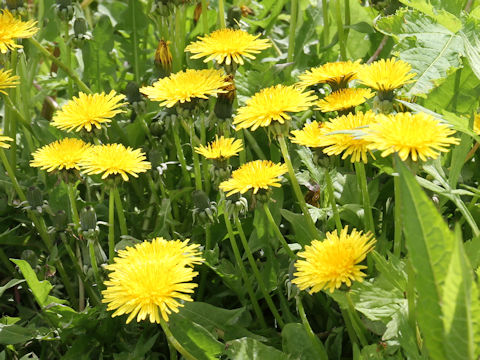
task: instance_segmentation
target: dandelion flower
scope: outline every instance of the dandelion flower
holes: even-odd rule
[[[189,245],[187,240],[183,241],[177,240],[166,240],[162,238],[155,238],[151,242],[146,241],[133,247],[128,247],[124,250],[120,250],[113,263],[105,267],[112,272],[109,275],[109,280],[105,281],[106,290],[102,291],[103,298],[102,302],[108,304],[108,310],[115,310],[111,317],[129,314],[126,323],[130,323],[136,316],[137,322],[147,319],[152,323],[160,323],[161,319],[168,321],[169,314],[178,312],[183,305],[180,301],[192,301],[191,295],[197,285],[191,281],[199,273],[193,270],[194,264],[201,264],[203,260],[196,244]]]
[[[269,39],[258,39],[259,35],[254,36],[240,29],[221,29],[213,32],[188,45],[185,50],[193,54],[192,59],[197,59],[205,57],[204,62],[214,60],[219,64],[224,63],[229,66],[232,62],[242,65],[244,64],[243,57],[251,59],[255,59],[254,54],[258,54],[262,50],[269,48],[271,45]]]
[[[226,80],[226,76],[219,70],[206,69],[200,70],[187,69],[187,70],[179,72],[158,80],[152,86],[142,87],[139,91],[146,95],[151,101],[159,101],[161,106],[172,107],[179,102],[180,103],[190,102],[196,98],[207,99],[209,95],[214,95],[226,92],[225,87],[229,84]]]
[[[217,135],[215,140],[210,143],[206,146],[200,145],[199,147],[195,147],[195,151],[200,154],[206,158],[211,159],[219,159],[224,160],[236,155],[243,149],[243,145],[242,140],[231,138],[225,138],[222,135],[219,139]]]
[[[0,93],[7,95],[7,92],[3,89],[13,88],[17,85],[19,84],[19,76],[14,75],[12,76],[11,72],[13,71],[9,70],[5,70],[1,69],[0,72]]]
[[[11,145],[7,143],[13,141],[13,139],[7,136],[2,136],[2,132],[0,130],[0,148],[4,148],[8,149],[10,146]]]
[[[294,136],[290,137],[292,142],[301,145],[314,148],[322,146],[320,141],[323,139],[321,137],[325,132],[323,128],[324,123],[315,121],[311,122],[313,123],[305,124],[302,130],[294,130],[290,133]]]
[[[346,159],[349,155],[352,163],[362,161],[367,164],[368,145],[371,144],[364,139],[351,134],[346,134],[338,133],[329,135],[329,133],[352,130],[372,124],[376,121],[376,116],[372,111],[368,111],[365,113],[359,112],[356,114],[350,114],[338,117],[325,123],[323,130],[324,130],[324,134],[319,140],[319,145],[326,148],[322,151],[330,156],[333,155],[338,155],[343,152],[342,159]]]
[[[89,175],[94,174],[102,174],[102,179],[106,179],[109,175],[121,175],[124,181],[128,181],[128,173],[134,177],[138,177],[138,174],[145,172],[151,168],[150,162],[146,161],[146,155],[139,149],[134,150],[121,144],[111,144],[93,146],[80,163],[81,170]]]
[[[276,164],[270,161],[264,160],[256,160],[244,164],[232,173],[232,177],[220,184],[219,188],[225,192],[228,192],[227,197],[238,192],[242,194],[253,188],[253,193],[256,194],[261,189],[267,190],[269,186],[276,187],[280,187],[280,176],[287,172],[287,166],[284,164]]]
[[[377,90],[384,92],[388,92],[401,87],[406,84],[413,82],[415,81],[411,79],[417,74],[415,73],[411,73],[411,65],[401,60],[397,60],[396,58],[386,59],[382,59],[371,64],[363,66],[358,72],[358,78],[360,83]]]
[[[59,140],[44,146],[38,149],[32,154],[33,158],[29,164],[33,167],[38,167],[49,172],[56,170],[66,170],[75,169],[80,170],[79,163],[86,155],[92,145],[83,142],[82,140],[73,138],[64,138],[66,139]]]
[[[413,161],[417,161],[418,157],[425,162],[429,158],[434,159],[438,157],[440,152],[447,152],[450,145],[459,143],[459,139],[450,136],[456,132],[447,125],[449,124],[442,123],[430,115],[423,113],[411,114],[413,113],[398,113],[390,116],[379,115],[376,122],[370,125],[367,134],[364,139],[372,143],[368,146],[371,150],[376,149],[382,151],[381,156],[385,157],[393,153],[397,153],[404,162],[410,156]]]
[[[303,92],[299,89],[293,86],[276,85],[268,88],[263,89],[252,97],[248,99],[245,106],[238,109],[237,113],[232,124],[236,125],[237,130],[241,129],[250,128],[254,131],[259,127],[268,127],[274,120],[283,125],[286,120],[290,120],[291,116],[288,113],[300,112],[306,110],[312,105],[316,98],[311,91],[307,92]]]
[[[362,104],[368,99],[372,98],[375,94],[368,89],[358,88],[360,89],[352,88],[347,88],[336,91],[330,94],[316,103],[318,107],[322,112],[337,111],[342,111],[350,109]]]
[[[367,253],[373,249],[375,242],[371,233],[363,234],[355,229],[348,235],[348,225],[341,232],[339,237],[337,231],[326,232],[326,237],[323,241],[313,240],[310,246],[306,246],[304,251],[297,254],[302,260],[297,260],[295,264],[297,272],[294,274],[295,278],[292,282],[296,284],[301,290],[309,289],[309,292],[313,294],[327,288],[331,293],[338,288],[344,283],[348,286],[351,286],[353,280],[361,282],[366,275],[361,271],[367,267],[359,264],[366,258]]]
[[[348,83],[348,82],[357,78],[357,71],[361,68],[360,59],[354,62],[350,61],[331,62],[318,67],[312,68],[299,76],[300,81],[299,85],[304,88],[323,83],[329,83],[333,88],[337,89],[345,87]]]
[[[22,48],[22,46],[15,43],[15,38],[28,38],[33,36],[38,30],[36,26],[36,21],[31,20],[24,22],[19,19],[14,18],[14,16],[7,10],[2,10],[0,14],[0,49],[1,53],[6,53],[8,50],[12,50],[16,48]]]
[[[108,94],[103,93],[87,94],[80,92],[78,97],[74,97],[63,106],[61,110],[56,113],[53,118],[52,125],[58,128],[69,132],[73,130],[78,131],[84,129],[89,132],[94,128],[100,129],[102,124],[110,123],[112,118],[118,114],[126,111],[118,109],[127,103],[121,101],[125,99],[125,95],[118,94],[113,90]]]

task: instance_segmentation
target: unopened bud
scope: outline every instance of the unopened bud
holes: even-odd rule
[[[96,213],[93,207],[89,206],[86,206],[81,212],[80,216],[80,220],[81,230],[85,232],[89,231],[90,230],[95,230],[97,226],[97,218]]]
[[[173,58],[169,47],[170,41],[166,41],[162,39],[159,42],[155,54],[155,64],[160,71],[162,72],[162,76],[168,76],[171,72],[172,68],[172,64]]]
[[[214,110],[216,116],[220,119],[226,119],[231,118],[233,111],[233,103],[236,97],[236,89],[234,81],[233,75],[228,75],[226,79],[226,84],[223,89],[227,91],[226,93],[220,93],[217,95],[217,99]]]

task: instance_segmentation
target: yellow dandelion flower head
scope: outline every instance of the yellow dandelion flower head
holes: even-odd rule
[[[416,76],[416,73],[411,73],[411,65],[401,60],[397,60],[396,58],[386,59],[382,59],[369,65],[364,65],[358,72],[358,78],[361,83],[367,86],[380,91],[391,91],[401,87],[406,84],[413,82],[412,78]]]
[[[204,62],[214,60],[219,64],[224,63],[229,66],[232,62],[243,65],[244,63],[243,57],[251,59],[255,59],[254,54],[258,54],[262,50],[269,48],[271,45],[269,39],[258,39],[260,35],[252,35],[240,29],[219,29],[203,37],[200,37],[198,41],[192,43],[186,47],[185,51],[189,52],[193,54],[192,59],[197,59],[205,57]]]
[[[8,149],[10,146],[11,145],[7,143],[12,141],[14,140],[10,137],[6,136],[2,136],[2,131],[0,131],[0,148],[4,148]]]
[[[252,128],[253,131],[260,127],[267,127],[274,121],[284,124],[286,120],[291,120],[290,114],[307,110],[313,103],[317,99],[316,96],[312,95],[312,91],[304,92],[300,89],[293,86],[278,85],[263,89],[247,100],[246,105],[238,109],[237,114],[234,119],[233,123],[237,129]]]
[[[312,68],[299,76],[300,81],[299,85],[304,88],[323,83],[327,83],[337,88],[346,86],[348,82],[357,78],[357,71],[361,68],[360,59],[354,62],[350,61],[330,62],[318,67]]]
[[[315,103],[322,112],[337,111],[347,110],[355,107],[362,104],[375,95],[370,89],[358,88],[349,88],[345,89],[341,89],[330,94]]]
[[[244,193],[253,188],[253,193],[256,194],[261,189],[269,190],[269,186],[276,187],[280,187],[280,176],[287,172],[287,168],[285,164],[276,164],[267,160],[256,160],[244,164],[232,173],[232,177],[219,185],[219,188],[225,192],[228,191],[227,196],[237,193]]]
[[[117,114],[126,112],[119,107],[127,104],[121,100],[125,100],[125,95],[118,94],[113,90],[108,94],[103,93],[87,94],[80,92],[78,97],[74,97],[63,106],[61,110],[54,115],[51,125],[69,132],[73,130],[78,131],[83,129],[89,132],[94,128],[100,129],[102,124],[110,123],[112,118]]]
[[[322,146],[320,142],[321,137],[325,132],[323,128],[324,124],[325,123],[321,122],[314,121],[304,125],[303,129],[299,130],[295,130],[291,131],[292,136],[290,138],[292,142],[301,145],[314,148]]]
[[[114,263],[106,266],[107,270],[110,270],[109,279],[105,282],[106,288],[102,293],[103,297],[102,302],[108,304],[108,310],[115,310],[111,317],[129,314],[126,323],[131,322],[136,316],[137,322],[147,319],[152,323],[160,323],[161,319],[168,321],[169,314],[178,312],[183,305],[180,301],[192,301],[191,295],[197,285],[191,281],[199,273],[193,270],[194,264],[201,264],[203,260],[197,244],[188,244],[188,240],[183,241],[177,240],[166,240],[162,238],[155,238],[151,242],[145,241],[133,247],[128,247],[124,250],[119,251]]]
[[[355,114],[350,114],[338,117],[325,123],[324,128],[324,134],[319,141],[320,146],[324,147],[323,152],[330,156],[334,155],[338,155],[343,152],[342,159],[346,159],[349,155],[352,163],[362,161],[367,164],[367,154],[369,151],[368,146],[370,143],[363,138],[359,138],[351,134],[334,133],[334,132],[347,131],[357,129],[361,131],[367,131],[362,128],[376,122],[376,115],[372,111],[368,111],[365,113],[359,112]]]
[[[59,140],[44,146],[38,149],[32,154],[33,158],[29,164],[33,167],[38,167],[49,172],[56,170],[61,170],[80,169],[79,162],[84,158],[91,147],[91,145],[86,143],[79,139],[73,138],[64,138],[66,139]]]
[[[19,84],[19,76],[13,75],[12,77],[12,70],[5,70],[1,69],[0,72],[0,93],[7,95],[7,92],[4,91],[4,89],[13,88],[17,85]]]
[[[450,145],[459,143],[459,139],[450,136],[456,132],[448,124],[442,123],[432,116],[424,113],[398,113],[390,116],[381,115],[377,116],[377,122],[371,124],[364,139],[370,142],[369,149],[376,149],[382,151],[381,156],[385,157],[393,153],[397,153],[404,162],[410,156],[413,161],[417,161],[418,157],[425,162],[429,158],[434,159],[438,157],[440,152],[447,152]]]
[[[348,234],[348,225],[338,235],[337,231],[327,233],[326,237],[323,241],[313,240],[310,246],[305,246],[305,251],[298,253],[298,256],[304,260],[297,260],[295,264],[297,272],[294,273],[295,279],[291,280],[302,290],[309,289],[309,293],[315,293],[327,288],[331,293],[338,288],[344,283],[348,286],[351,286],[353,280],[361,282],[366,275],[361,271],[367,267],[359,264],[373,248],[376,241],[371,233],[364,234],[354,228],[350,234]]]
[[[21,38],[28,38],[33,36],[38,30],[36,26],[36,21],[31,20],[24,22],[19,19],[17,19],[7,10],[1,10],[0,17],[0,49],[1,53],[5,53],[9,50],[12,50],[16,48],[22,48],[22,46],[15,43],[14,39]]]
[[[227,92],[224,88],[230,84],[221,70],[206,69],[200,70],[187,69],[187,70],[179,72],[158,80],[151,86],[143,87],[139,90],[151,100],[160,102],[160,106],[173,107],[175,104],[189,102],[197,98],[206,99],[210,96]]]
[[[480,134],[480,114],[475,114],[474,119],[473,127],[473,131],[477,134]]]
[[[113,143],[115,144],[109,144],[93,146],[80,163],[81,170],[87,174],[102,174],[102,179],[106,179],[109,175],[121,175],[124,181],[128,181],[128,174],[137,177],[139,173],[145,172],[151,168],[150,162],[146,161],[146,155],[139,149],[134,150],[121,144]]]
[[[200,154],[206,158],[211,159],[227,159],[238,154],[243,148],[242,140],[238,139],[221,137],[216,136],[215,140],[211,142],[206,146],[200,145],[199,147],[195,147],[195,151]]]

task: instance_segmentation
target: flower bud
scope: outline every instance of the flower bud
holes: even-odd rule
[[[57,16],[61,19],[65,21],[70,21],[73,17],[74,12],[74,8],[72,4],[72,0],[56,0],[56,10]]]
[[[157,68],[161,73],[161,76],[164,77],[170,75],[172,68],[172,64],[173,58],[169,47],[170,41],[166,41],[161,39],[158,44],[155,54],[155,64]]]
[[[89,206],[87,206],[81,210],[80,219],[81,230],[85,232],[87,232],[91,230],[96,230],[97,226],[97,218],[96,213],[93,207]]]
[[[233,103],[236,97],[236,87],[235,87],[233,75],[228,75],[225,81],[226,81],[227,85],[223,88],[228,92],[218,94],[214,110],[216,116],[220,119],[227,119],[232,117],[233,109]]]

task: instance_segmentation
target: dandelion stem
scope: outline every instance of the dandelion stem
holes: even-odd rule
[[[101,278],[100,278],[99,274],[99,270],[95,253],[95,251],[94,247],[95,243],[94,241],[89,239],[88,242],[88,247],[90,260],[92,268],[94,275],[94,277],[98,287],[102,286]]]
[[[240,165],[244,164],[246,161],[246,152],[245,139],[244,135],[245,131],[242,129],[237,133],[239,133],[239,137],[242,142],[243,146],[243,149],[240,151],[239,156],[239,161]]]
[[[328,4],[327,0],[322,0],[322,5],[323,25],[323,42],[322,47],[324,47],[328,45],[330,36],[329,35],[329,19],[328,8]]]
[[[400,181],[399,176],[394,176],[394,220],[395,218],[394,227],[394,245],[393,252],[395,257],[400,258],[402,246],[402,227],[403,227],[401,211],[401,204],[400,185]]]
[[[114,224],[115,218],[115,209],[114,205],[115,201],[114,202],[115,196],[115,190],[113,186],[110,188],[109,197],[109,214],[108,221],[109,225],[108,238],[109,260],[109,263],[113,263],[113,261],[115,254],[115,241],[114,236],[115,236],[114,232],[115,222]]]
[[[84,310],[85,308],[85,285],[80,277],[79,276],[78,283],[78,292],[79,296],[78,297],[78,308],[80,312]],[[78,243],[78,242],[76,244],[76,251],[77,261],[80,268],[81,270],[83,266],[82,254]]]
[[[265,328],[267,327],[263,314],[260,308],[254,292],[249,278],[243,263],[233,231],[231,222],[227,213],[224,213],[224,218],[226,226],[228,232],[231,245],[237,265],[239,268],[242,277],[244,281],[247,292],[250,297],[254,311],[262,327]]]
[[[341,60],[347,60],[345,44],[344,32],[340,2],[342,0],[335,0],[336,14],[336,18],[338,37],[340,49]]]
[[[352,325],[358,338],[359,339],[362,346],[363,347],[367,345],[368,343],[365,334],[365,328],[358,315],[354,307],[354,305],[349,292],[347,291],[345,295],[347,300],[347,306],[348,304],[347,310],[349,314],[352,321]]]
[[[202,19],[203,33],[206,34],[207,34],[209,30],[208,21],[208,4],[207,0],[201,0],[202,12]]]
[[[338,234],[340,234],[342,230],[342,226],[340,217],[336,202],[332,180],[329,172],[328,169],[325,172],[325,177],[327,193],[332,209],[336,227]]]
[[[75,228],[77,232],[80,228],[80,223],[79,216],[76,203],[76,189],[75,185],[69,182],[67,185],[67,190],[71,208],[72,221],[73,221]]]
[[[197,294],[198,294],[197,297],[198,301],[202,301],[205,291],[206,282],[207,278],[208,270],[207,266],[204,265],[201,270],[200,278],[200,282]],[[205,243],[204,252],[210,251],[211,247],[211,231],[210,224],[206,224],[205,227]]]
[[[302,323],[309,338],[318,355],[320,360],[328,360],[328,356],[324,346],[319,339],[315,334],[312,329],[308,321],[302,302],[300,296],[295,296],[297,307]]]
[[[93,93],[88,86],[84,83],[72,69],[64,64],[57,58],[53,55],[46,49],[35,39],[32,36],[29,40],[41,53],[53,62],[60,68],[65,71],[68,76],[78,85],[81,90],[89,94]]]
[[[65,22],[64,20],[65,26],[64,42],[65,50],[65,59],[66,63],[65,65],[69,68],[71,68],[71,49],[69,43],[69,23],[67,19]],[[67,78],[67,95],[69,99],[72,96],[73,92],[73,88],[72,83],[70,78]]]
[[[128,235],[128,230],[125,215],[121,198],[119,192],[118,188],[115,184],[114,187],[114,200],[118,218],[119,222],[120,230],[122,236],[127,235]]]
[[[186,161],[179,137],[179,128],[177,122],[178,121],[174,121],[174,125],[172,129],[174,141],[176,149],[177,157],[181,165],[181,167],[183,175],[185,182],[185,186],[191,186],[190,175],[187,169],[187,166]]]
[[[210,192],[210,175],[209,173],[207,161],[205,157],[202,157],[201,162],[202,167],[205,192],[208,196]],[[201,117],[200,122],[200,140],[202,145],[206,145],[206,123],[209,119],[206,117]],[[192,143],[193,145],[193,140]]]
[[[218,0],[218,4],[219,10],[218,8],[219,16],[219,28],[221,29],[226,28],[225,15],[225,13],[224,0]]]
[[[295,42],[297,22],[298,12],[298,0],[292,0],[290,4],[291,8],[290,17],[289,38],[289,42],[287,58],[287,62],[293,62],[294,58]]]
[[[260,289],[270,310],[275,318],[281,329],[286,325],[285,324],[275,305],[272,300],[263,280],[252,253],[250,249],[241,223],[237,215],[234,215],[235,220],[235,224],[240,236],[240,238],[249,262],[258,283]]]
[[[132,24],[132,49],[134,57],[133,61],[134,73],[134,79],[137,84],[139,84],[140,80],[139,62],[138,51],[138,45],[139,47],[136,19],[135,0],[129,0],[130,6],[129,6],[132,10],[131,16]]]
[[[362,162],[356,162],[355,167],[362,195],[362,199],[364,210],[364,217],[365,229],[375,234],[375,227],[372,213],[366,175],[364,163]]]
[[[170,330],[168,325],[162,317],[160,320],[160,324],[166,336],[168,342],[187,360],[196,360],[198,359],[189,352],[179,343]]]
[[[258,158],[264,160],[268,159],[267,158],[266,156],[258,144],[258,143],[251,133],[250,131],[245,131],[243,132],[250,146],[255,153]],[[245,146],[246,146],[245,142],[244,145]]]
[[[263,208],[270,224],[274,231],[277,238],[285,250],[286,252],[292,260],[296,258],[296,256],[290,248],[287,242],[281,233],[281,232],[274,220],[267,203],[265,203],[267,202],[263,203]]]
[[[312,240],[318,236],[318,232],[316,227],[309,212],[304,198],[298,182],[296,178],[292,163],[290,158],[284,136],[279,134],[278,139],[283,157],[287,167],[291,183],[299,205],[304,215],[312,237]]]
[[[193,136],[195,132],[195,125],[193,120],[191,120],[189,128],[190,142],[192,150],[192,156],[194,165],[195,185],[195,189],[199,191],[203,190],[202,189],[202,177],[201,173],[199,157],[194,148],[193,137]]]
[[[12,169],[15,173],[15,169],[17,150],[17,145],[16,141],[18,125],[17,121],[17,117],[15,113],[10,119],[10,126],[8,134],[14,140],[11,144],[10,155],[10,160],[13,167]],[[13,51],[11,55],[11,65],[12,75],[16,75],[17,73],[18,56],[17,51]],[[17,92],[18,87],[9,92],[16,99]],[[21,81],[24,79],[20,79]]]
[[[346,45],[348,41],[349,29],[350,31],[349,27],[351,23],[350,3],[350,1],[348,0],[344,0],[344,16],[345,26],[344,39],[345,45]]]

